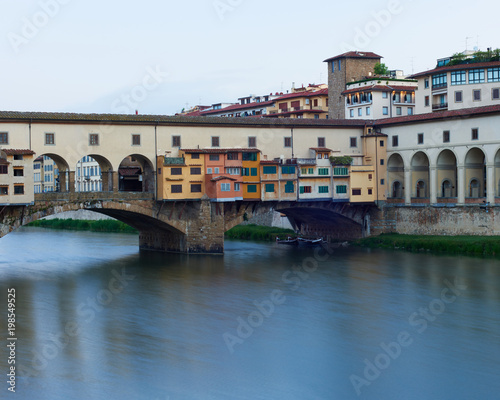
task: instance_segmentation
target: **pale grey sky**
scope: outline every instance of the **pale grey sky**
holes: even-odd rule
[[[180,2],[144,0],[140,2],[128,0],[109,2],[93,0],[0,0],[0,49],[2,56],[0,87],[0,110],[134,113],[137,108],[141,114],[174,114],[187,105],[233,102],[239,97],[287,90],[293,85],[327,82],[327,67],[323,60],[351,49],[372,51],[384,56],[384,62],[392,69],[403,69],[406,73],[417,72],[434,67],[436,59],[465,50],[467,36],[469,50],[478,45],[482,49],[499,47],[498,28],[499,3],[488,0],[465,1],[395,0],[358,0],[354,2],[279,0],[193,0]]]

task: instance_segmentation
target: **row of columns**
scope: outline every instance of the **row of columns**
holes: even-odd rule
[[[486,198],[486,202],[494,205],[496,196],[495,185],[495,165],[489,163],[486,167],[486,190],[487,194]],[[457,204],[465,204],[466,191],[465,174],[466,167],[463,165],[457,165]],[[436,165],[429,168],[429,187],[430,203],[433,204],[437,203],[438,194],[437,169]],[[412,192],[412,172],[411,168],[405,168],[404,171],[405,191],[405,202],[408,206],[411,204]]]
[[[101,176],[102,178],[102,185],[103,191],[114,192],[119,192],[119,176],[118,172],[114,171],[103,171]],[[75,171],[60,171],[59,178],[60,192],[68,192],[72,193],[75,192]]]

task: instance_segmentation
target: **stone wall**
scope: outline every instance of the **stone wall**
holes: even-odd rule
[[[115,220],[114,218],[101,214],[92,211],[84,210],[79,210],[75,211],[70,211],[59,214],[49,216],[43,219],[51,220],[49,219],[64,219],[85,220],[95,221],[98,220]]]
[[[241,223],[241,225],[255,224],[257,225],[271,227],[277,227],[285,229],[293,229],[291,224],[287,217],[280,213],[272,210],[261,214],[258,214],[251,218],[247,221]]]

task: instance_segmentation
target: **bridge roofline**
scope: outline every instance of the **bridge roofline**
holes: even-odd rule
[[[0,111],[0,122],[29,123],[62,123],[79,124],[83,123],[92,124],[101,124],[105,123],[129,125],[141,125],[204,126],[225,126],[232,127],[236,126],[261,127],[328,128],[340,127],[345,128],[359,128],[373,124],[373,120],[366,120],[356,119],[352,120],[342,119],[302,119],[280,118],[273,119],[261,118],[245,118],[196,117],[178,116],[156,115],[100,114],[67,113],[57,112],[31,112],[9,111]]]

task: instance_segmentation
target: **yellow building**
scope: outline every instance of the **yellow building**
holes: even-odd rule
[[[266,117],[283,118],[302,118],[325,119],[328,117],[328,88],[324,85],[315,85],[307,88],[295,89],[292,93],[286,94],[274,100],[274,106],[268,107]]]
[[[260,150],[254,149],[245,149],[242,153],[242,165],[243,187],[243,200],[261,200],[261,186],[260,163]]]
[[[179,157],[160,156],[157,158],[158,182],[158,200],[187,200],[200,199],[205,194],[204,169],[204,155],[197,152],[192,152],[180,150]]]
[[[0,205],[28,205],[34,203],[34,181],[33,164],[34,152],[30,150],[6,149],[0,149]]]

